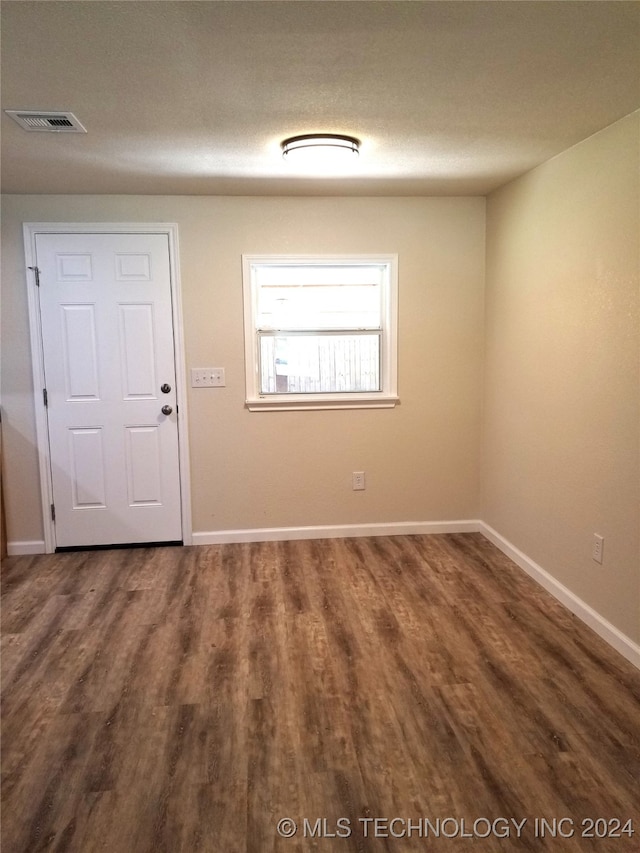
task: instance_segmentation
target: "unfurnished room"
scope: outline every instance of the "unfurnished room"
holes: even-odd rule
[[[2,853],[308,853],[405,853],[636,853],[640,848],[640,3],[608,0],[530,2],[443,0],[4,0],[1,5],[2,256],[1,261]]]

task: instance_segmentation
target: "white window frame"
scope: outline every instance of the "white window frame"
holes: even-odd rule
[[[301,255],[242,254],[243,276],[246,393],[246,407],[251,411],[281,411],[371,408],[393,408],[399,401],[397,394],[397,350],[398,254]],[[255,267],[263,265],[314,265],[358,265],[367,264],[384,265],[388,267],[388,274],[382,294],[381,333],[380,391],[352,392],[262,394],[260,387],[257,319],[258,315],[258,289],[252,272]]]

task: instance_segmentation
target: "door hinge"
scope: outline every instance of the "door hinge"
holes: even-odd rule
[[[40,287],[40,271],[38,267],[36,266],[29,266],[28,269],[33,270],[35,275],[35,280],[36,286]]]
[[[47,390],[45,387],[43,390],[43,398],[44,406],[48,408],[48,395]]]
[[[56,520],[55,506],[53,503],[50,505],[51,511],[51,518],[52,522],[55,522]]]

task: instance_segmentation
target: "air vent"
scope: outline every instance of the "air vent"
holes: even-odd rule
[[[28,131],[50,132],[83,133],[88,132],[73,114],[69,112],[50,112],[19,110],[4,110],[12,118],[24,129]]]

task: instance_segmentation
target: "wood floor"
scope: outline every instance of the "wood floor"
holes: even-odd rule
[[[424,851],[487,853],[530,851],[631,853],[640,850],[640,673],[542,590],[478,533],[128,550],[9,558],[3,564],[3,736],[2,853],[42,850],[127,853],[256,853]],[[285,839],[276,830],[283,817],[296,821],[297,834]]]

